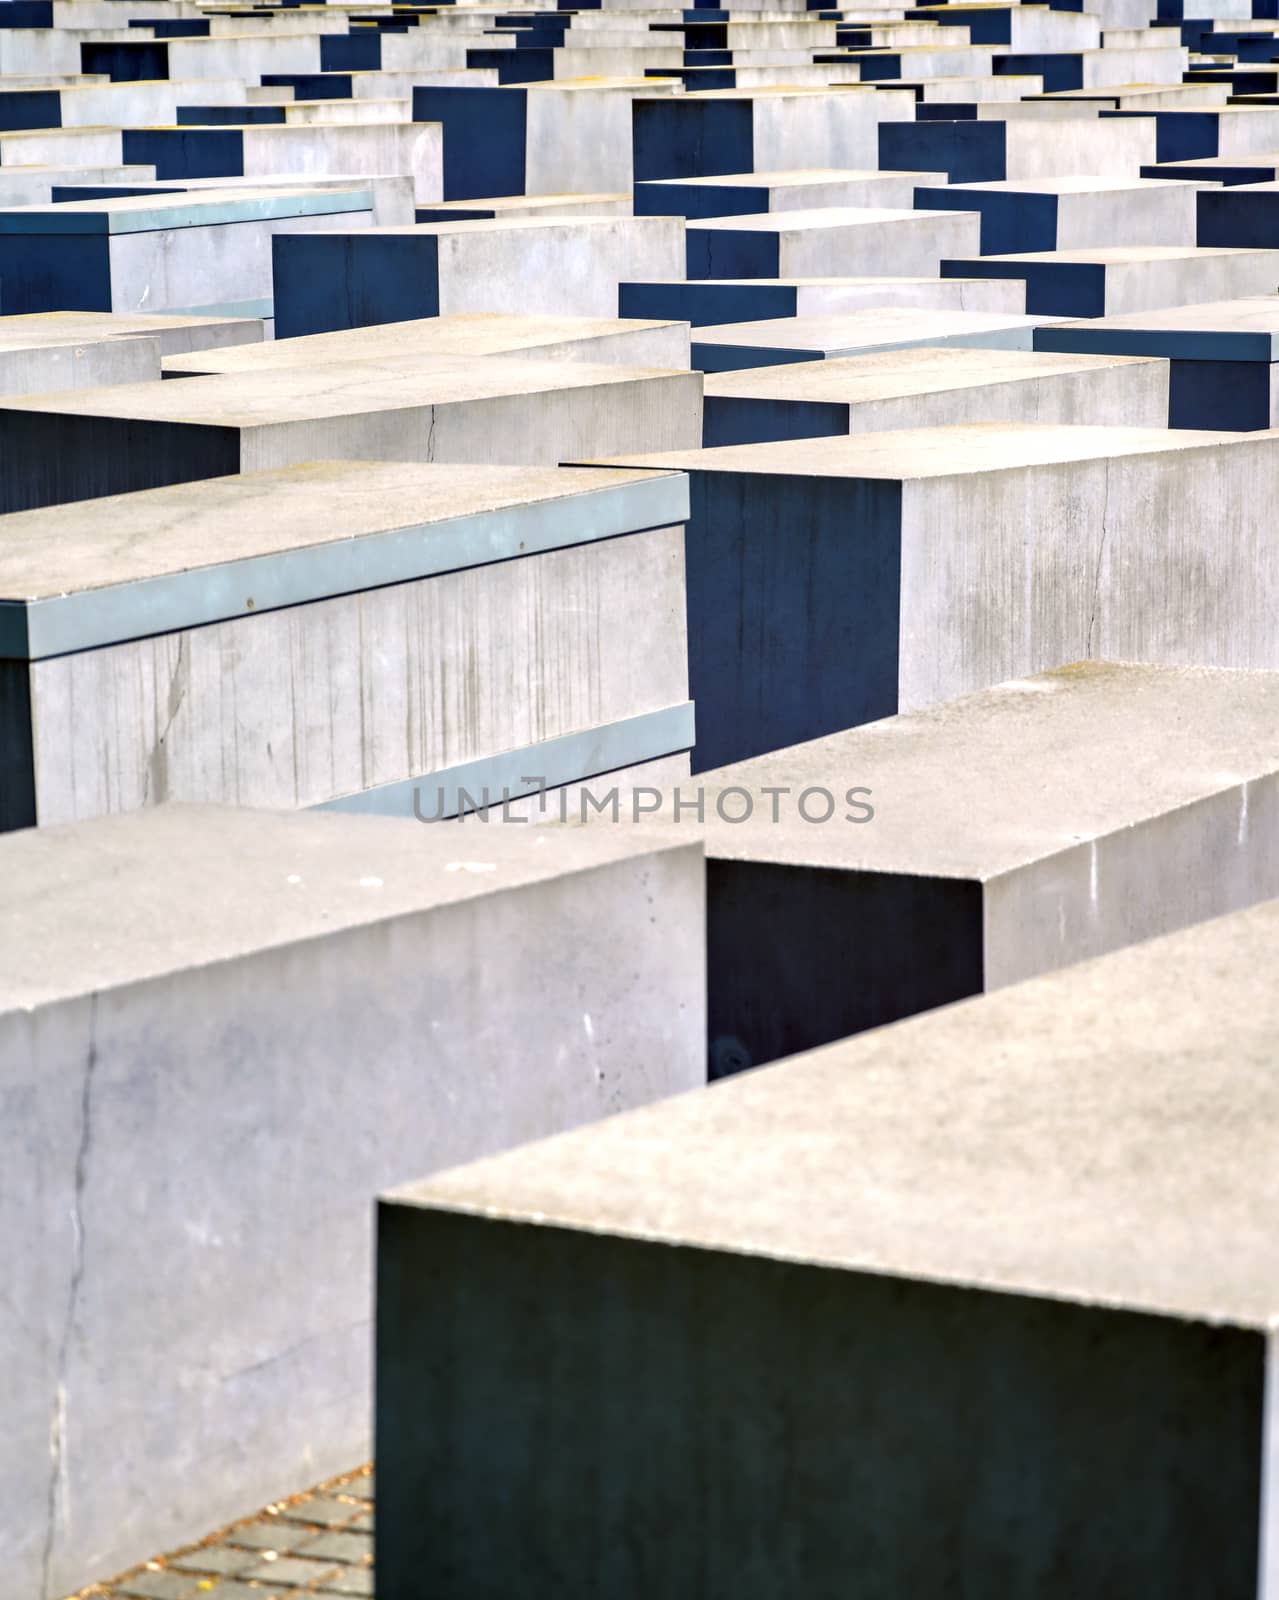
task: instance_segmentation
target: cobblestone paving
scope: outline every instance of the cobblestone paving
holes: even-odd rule
[[[67,1600],[230,1600],[264,1600],[271,1596],[294,1600],[300,1597],[373,1596],[374,1474],[369,1466],[267,1507],[260,1513],[213,1534],[198,1544],[150,1561],[110,1581],[95,1583]]]

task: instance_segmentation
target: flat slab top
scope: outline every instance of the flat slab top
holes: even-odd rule
[[[327,461],[197,481],[0,516],[0,601],[46,599],[319,546],[346,545],[378,533],[401,531],[422,535],[437,527],[497,511],[511,513],[591,499],[618,488],[670,481],[672,474],[639,470],[354,461]],[[632,496],[638,510],[652,496]]]
[[[1149,364],[1150,359],[1105,354],[1085,355],[925,346],[705,375],[705,397],[813,400],[851,403],[1062,376],[1082,372],[1110,370],[1117,367]]]
[[[1146,310],[1054,325],[1035,337],[1059,347],[1091,349],[1188,359],[1252,360],[1266,362],[1279,361],[1279,295],[1264,295],[1202,304]]]
[[[555,390],[615,385],[672,373],[610,364],[420,354],[350,362],[327,361],[275,370],[118,385],[25,397],[0,403],[0,427],[6,410],[117,417],[227,427],[250,427],[506,396],[543,394]]]
[[[260,339],[262,326],[258,319],[198,315],[107,312],[57,311],[0,316],[0,343],[13,335],[25,342],[46,341],[52,344],[108,338],[126,338],[168,333],[176,330],[223,329],[249,329]]]
[[[1279,152],[1246,152],[1237,155],[1219,156],[1205,156],[1178,161],[1157,163],[1160,170],[1176,171],[1180,169],[1215,168],[1231,169],[1245,167],[1264,168],[1268,166],[1279,167]],[[1240,109],[1232,106],[1231,110]]]
[[[166,806],[78,823],[0,836],[0,1013],[26,1009],[543,881],[562,874],[652,853],[657,848],[698,848],[693,841],[641,839],[637,830],[496,826],[482,829],[330,813],[277,813],[213,807]]]
[[[0,234],[16,235],[81,234],[117,234],[275,220],[372,210],[373,194],[369,188],[345,188],[245,186],[241,189],[120,196],[105,200],[86,200],[11,208],[0,212]]]
[[[843,313],[818,313],[740,323],[716,324],[692,329],[693,344],[752,345],[769,348],[838,349],[898,341],[951,337],[1042,325],[1048,318],[1008,312],[989,312],[892,306],[865,308]]]
[[[948,190],[975,195],[1012,193],[1019,194],[1067,195],[1101,193],[1125,193],[1135,191],[1175,192],[1181,189],[1201,189],[1209,185],[1191,180],[1180,182],[1161,179],[1073,176],[1012,180],[993,180],[945,185]]]
[[[693,292],[724,287],[739,287],[760,290],[796,288],[857,288],[884,285],[931,285],[988,281],[975,274],[969,277],[940,279],[923,276],[856,275],[839,277],[799,277],[719,279],[645,279],[643,285],[676,285]]]
[[[708,856],[853,871],[896,872],[983,882],[1279,771],[1279,673],[1083,663],[747,760],[700,776],[708,795],[704,835]],[[746,822],[724,823],[709,796],[732,785],[761,797],[766,786],[827,788],[840,800],[830,823],[805,823],[791,801],[773,823],[765,797]],[[876,816],[866,823],[847,823],[843,795],[853,786],[869,786]],[[724,803],[728,816],[740,816],[743,802]]]
[[[499,216],[495,218],[378,226],[361,229],[350,237],[354,239],[390,236],[425,239],[456,235],[462,238],[488,233],[568,231],[578,234],[591,229],[608,230],[623,225],[627,228],[679,228],[683,218],[665,216],[571,215],[560,212],[549,216]],[[475,200],[474,209],[488,209],[487,200]],[[425,210],[435,209],[432,202],[420,207]]]
[[[895,208],[841,206],[758,213],[735,216],[690,220],[687,224],[687,231],[708,230],[742,232],[803,232],[836,228],[860,227],[875,228],[929,219],[953,220],[959,213],[949,210],[907,210]]]
[[[921,183],[946,185],[946,174],[932,171],[818,168],[739,173],[728,175],[642,180],[652,185],[677,189],[719,188],[723,187],[771,189],[849,181],[865,182],[915,179]]]
[[[394,1191],[400,1203],[692,1247],[1268,1329],[1279,1322],[1279,1071],[1274,1042],[1279,1033],[1279,902],[1272,903],[900,1023]]]
[[[682,328],[684,324],[667,321],[491,313],[455,314],[343,330],[170,357],[164,360],[165,373],[253,372],[332,360],[347,361],[399,355],[419,350],[427,353],[487,355],[667,328]],[[5,324],[0,318],[0,341]]]
[[[1119,427],[993,422],[717,447],[709,449],[635,454],[592,463],[683,470],[901,481],[1014,470],[1041,465],[1102,460],[1122,455],[1177,453],[1223,446],[1273,448],[1273,438],[1267,435]]]
[[[566,192],[557,194],[524,196],[520,195],[478,198],[466,200],[432,201],[422,205],[420,209],[447,212],[451,211],[490,210],[497,212],[554,208],[562,212],[571,204],[630,203],[632,198],[630,192],[579,193]]]
[[[1275,252],[1250,249],[1180,246],[1133,245],[1108,247],[1088,246],[1050,251],[1003,254],[969,258],[974,265],[998,262],[1035,265],[1081,264],[1111,266],[1140,265],[1153,262],[1191,261],[1225,257],[1270,256]]]

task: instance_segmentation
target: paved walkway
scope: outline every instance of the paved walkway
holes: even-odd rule
[[[220,1531],[199,1544],[146,1563],[117,1578],[82,1590],[76,1600],[236,1600],[297,1599],[306,1594],[330,1600],[337,1596],[373,1597],[373,1468],[366,1467],[268,1507],[259,1514]]]

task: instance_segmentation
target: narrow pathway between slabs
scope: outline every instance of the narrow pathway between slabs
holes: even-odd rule
[[[297,1600],[301,1595],[373,1597],[374,1476],[372,1467],[365,1467],[266,1508],[262,1512],[209,1536],[201,1543],[148,1562],[112,1580],[91,1585],[69,1600],[234,1600]]]

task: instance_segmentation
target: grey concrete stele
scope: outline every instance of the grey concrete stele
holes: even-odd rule
[[[703,402],[703,443],[706,447],[971,422],[1018,421],[1029,415],[1039,422],[1159,428],[1168,420],[1169,365],[1160,359],[1099,355],[1062,355],[928,346],[708,375]]]
[[[1036,348],[1052,351],[1085,351],[1151,356],[1166,359],[1170,370],[1168,425],[1196,429],[1211,415],[1215,426],[1240,430],[1269,429],[1279,420],[1279,295],[1268,294],[1212,303],[1138,312],[1046,326],[1034,333]]]
[[[990,423],[616,457],[612,464],[688,471],[691,512],[686,535],[690,695],[697,702],[700,732],[692,770],[701,771],[1081,659],[1279,669],[1279,549],[1271,535],[1271,505],[1279,501],[1279,453],[1266,435],[1197,433],[1156,429]]]
[[[1083,663],[705,773],[699,783],[708,865],[708,1050],[711,1076],[725,1075],[980,992],[996,989],[1279,894],[1279,673]]]
[[[408,353],[337,362],[324,357],[286,368],[82,390],[0,402],[0,453],[7,465],[0,481],[0,511],[17,511],[231,474],[298,465],[326,458],[555,465],[574,452],[608,456],[643,439],[647,448],[691,448],[701,441],[701,373],[594,363]]]
[[[7,1597],[59,1596],[174,1547],[369,1457],[371,1195],[389,1184],[689,1088],[703,1079],[702,857],[689,838],[644,842],[619,830],[473,829],[376,819],[170,808],[0,839],[0,1230],[6,1242],[6,1294],[0,1298],[0,1407],[6,1422],[0,1445],[0,1551]]]
[[[695,727],[688,695],[683,549],[688,490],[683,474],[375,462],[317,462],[0,518],[0,829],[63,822],[175,800],[295,809],[323,805],[427,818],[631,768],[651,783],[686,774]]]
[[[377,1376],[378,1600],[482,1600],[536,1590],[571,1600],[834,1599],[964,1595],[969,1600],[1272,1599],[1279,1555],[1279,1069],[1279,902],[1272,902],[402,1189],[384,1199],[378,1217]]]

